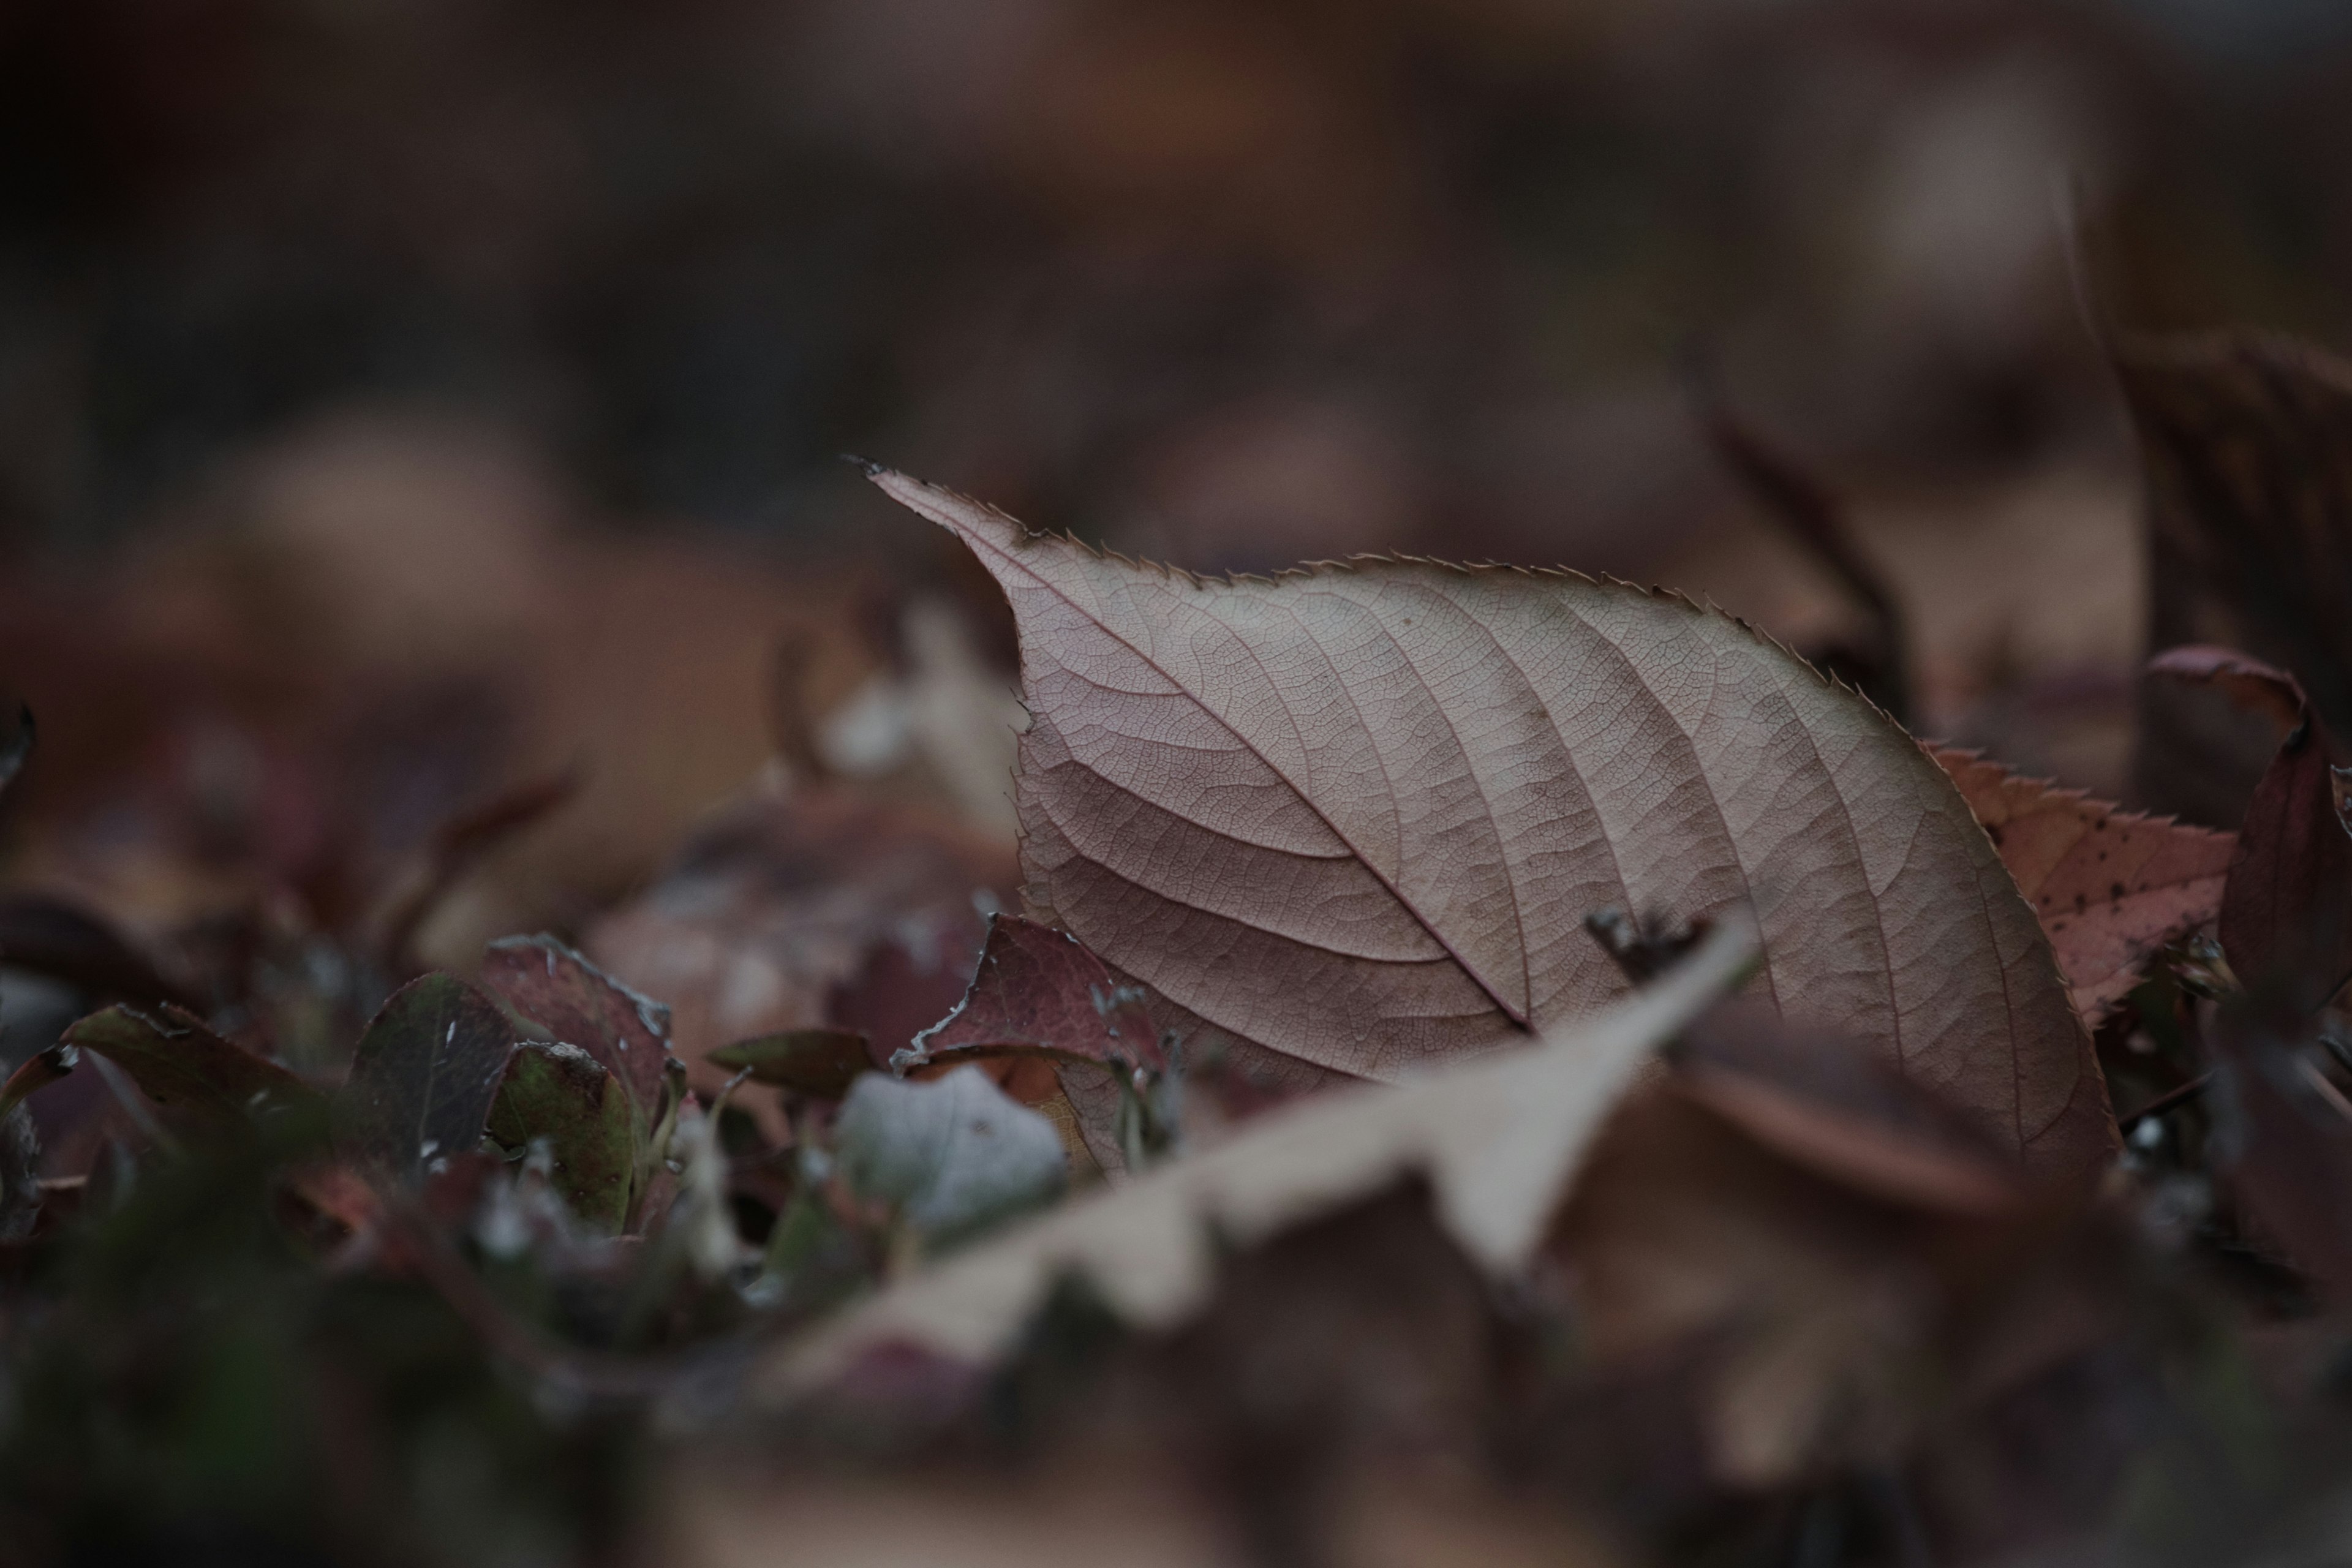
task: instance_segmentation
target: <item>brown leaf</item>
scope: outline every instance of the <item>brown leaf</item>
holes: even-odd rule
[[[2352,835],[2341,816],[2326,735],[2317,721],[2305,721],[2289,734],[2256,787],[2231,867],[2221,909],[2220,937],[2231,966],[2249,987],[2274,994],[2302,1012],[2318,1007],[2352,974]]]
[[[2220,1008],[2211,1037],[2222,1089],[2216,1097],[2216,1163],[2225,1173],[2237,1202],[2265,1237],[2282,1247],[2338,1302],[2352,1293],[2352,1110],[2315,1060],[2315,1028],[2305,1009],[2288,1010],[2242,996]]]
[[[1853,1182],[1853,1170],[1823,1169],[1821,1145],[1781,1139],[1676,1079],[1661,1092],[1633,1095],[1603,1131],[1546,1248],[1565,1274],[1590,1373],[1652,1377],[1681,1362],[1709,1468],[1741,1488],[1782,1485],[1847,1464],[1889,1467],[1972,1404],[2052,1367],[2112,1332],[2095,1279],[2098,1257],[2074,1224],[2080,1205],[2004,1204],[1953,1206],[1941,1196],[1943,1181],[1903,1194]]]
[[[1763,990],[1778,1005],[1856,1034],[1948,1092],[2031,1163],[2070,1168],[2103,1154],[2113,1138],[2103,1087],[2043,935],[1951,784],[1892,723],[1742,625],[1680,600],[1579,576],[1381,558],[1223,584],[1094,554],[955,494],[881,472],[885,491],[963,538],[1007,590],[1023,634],[1026,700],[1035,718],[1019,753],[1024,865],[1059,922],[1110,964],[1239,1041],[1346,1074],[1383,1079],[1585,1014],[1624,988],[1580,926],[1603,904],[1687,920],[1748,902],[1764,931]]]
[[[1416,1173],[1427,1174],[1441,1224],[1478,1266],[1502,1278],[1527,1263],[1580,1162],[1584,1145],[1651,1051],[1752,968],[1758,952],[1752,926],[1729,918],[1674,973],[1600,1016],[1555,1026],[1537,1047],[1453,1066],[1402,1088],[1353,1085],[1265,1115],[1224,1142],[1160,1167],[1127,1185],[1069,1203],[997,1241],[977,1247],[908,1279],[791,1344],[770,1364],[768,1389],[786,1397],[828,1381],[872,1352],[908,1345],[954,1360],[984,1363],[1003,1353],[1052,1288],[1066,1274],[1083,1274],[1114,1311],[1140,1327],[1165,1329],[1193,1314],[1210,1295],[1219,1248],[1237,1248],[1370,1198]]]
[[[548,1032],[545,1037],[584,1049],[627,1089],[643,1125],[649,1125],[662,1105],[664,1072],[669,1060],[667,1008],[625,985],[551,936],[505,938],[489,945],[481,981],[526,1020]]]
[[[2012,1206],[2021,1194],[2015,1172],[1981,1131],[1856,1042],[1800,1029],[1740,998],[1716,1008],[1693,1026],[1674,1055],[1676,1088],[1761,1144],[1797,1165],[1864,1195],[1931,1212],[1968,1215],[1993,1214]]]
[[[323,1102],[316,1090],[287,1069],[221,1038],[193,1016],[173,1006],[151,1015],[120,1005],[78,1021],[64,1033],[65,1042],[107,1058],[124,1071],[152,1101],[185,1121],[214,1126],[234,1124],[263,1110],[292,1110],[314,1113]]]
[[[2232,648],[2203,644],[2193,644],[2166,649],[2147,660],[2147,673],[2188,684],[2211,686],[2228,697],[2241,710],[2267,718],[2284,731],[2302,721],[2308,698],[2294,675]]]
[[[699,1088],[715,1091],[726,1076],[708,1064],[707,1054],[752,1036],[817,1027],[864,1030],[885,1058],[951,1008],[963,993],[984,931],[976,899],[996,907],[1015,892],[1020,878],[1008,852],[923,812],[878,805],[831,789],[805,788],[740,800],[704,826],[649,890],[593,928],[585,946],[611,972],[673,1005],[675,1043]]]
[[[2047,931],[2077,1012],[2094,1024],[2137,984],[2146,961],[2162,947],[2217,917],[2236,836],[2130,812],[2050,781],[2023,778],[1972,752],[1930,744],[1928,753],[1950,774]]]
[[[2116,370],[2138,434],[2147,478],[2151,647],[2218,643],[2297,672],[2317,710],[2338,732],[2352,733],[2352,633],[2341,611],[2352,590],[2352,366],[2309,345],[2273,333],[2227,332],[2127,340],[2116,353]],[[2209,697],[2158,685],[2145,689],[2136,786],[2139,799],[2221,825],[2235,821],[2271,748],[2263,722],[2234,715]]]

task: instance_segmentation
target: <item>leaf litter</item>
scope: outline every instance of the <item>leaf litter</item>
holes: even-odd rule
[[[933,599],[897,616],[909,656],[828,721],[800,709],[812,654],[787,640],[777,767],[692,830],[666,869],[453,973],[424,967],[485,866],[591,804],[573,773],[521,772],[442,801],[394,852],[325,849],[260,806],[281,760],[235,811],[289,835],[207,860],[176,827],[142,850],[173,917],[109,901],[97,877],[9,890],[0,957],[58,1016],[0,1089],[0,1444],[22,1486],[95,1499],[121,1466],[115,1511],[179,1508],[172,1463],[123,1456],[127,1428],[266,1432],[267,1506],[327,1536],[378,1516],[379,1440],[412,1463],[594,1493],[625,1535],[629,1468],[656,1447],[677,1494],[738,1507],[718,1478],[768,1465],[763,1496],[929,1500],[978,1474],[1003,1498],[1132,1497],[1135,1521],[1160,1521],[1178,1488],[1255,1562],[1372,1561],[1389,1519],[1442,1561],[1501,1538],[1549,1561],[1997,1562],[2095,1548],[2105,1561],[2224,1560],[2324,1533],[2351,1447],[2334,1395],[2352,1265],[2352,1019],[2340,1007],[2352,897],[2326,626],[2273,616],[2226,538],[2319,584],[2340,543],[2315,503],[2282,527],[2275,484],[2333,494],[2333,370],[2273,342],[2126,360],[2154,496],[2158,616],[2239,644],[2156,648],[2149,689],[2210,693],[2264,752],[2242,815],[2184,825],[1907,735],[1874,706],[1729,616],[1606,580],[1386,558],[1219,582],[1095,553],[893,473],[878,481],[971,547],[1013,605],[1030,725]],[[1881,695],[1903,696],[1906,609],[1847,537],[1837,497],[1740,426],[1717,438],[1873,607]],[[2153,724],[2138,778],[2210,802],[2216,776]],[[2217,430],[2308,414],[2229,458]],[[24,726],[0,750],[11,775],[35,754]]]

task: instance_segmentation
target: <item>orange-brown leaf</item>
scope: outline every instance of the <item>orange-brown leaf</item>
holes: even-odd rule
[[[2216,919],[2237,836],[2124,810],[2084,792],[2024,777],[1969,750],[1932,745],[1926,749],[1950,774],[2048,932],[2076,1008],[2086,1020],[2095,1021],[2136,986],[2146,961],[2164,945]]]

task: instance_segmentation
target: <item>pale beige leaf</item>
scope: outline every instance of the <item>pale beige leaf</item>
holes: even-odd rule
[[[2079,1014],[2095,1023],[2137,984],[2147,960],[2162,947],[2218,917],[2222,888],[2238,840],[2234,835],[2132,812],[2048,781],[2025,778],[1969,750],[1930,745],[1927,751],[1952,777],[2047,931]]]
[[[762,1390],[778,1398],[824,1383],[872,1351],[907,1344],[965,1363],[984,1363],[1004,1352],[1060,1278],[1082,1274],[1121,1317],[1140,1328],[1167,1329],[1202,1305],[1213,1287],[1216,1247],[1249,1245],[1377,1194],[1412,1173],[1428,1177],[1439,1219],[1475,1262],[1499,1279],[1517,1274],[1534,1253],[1592,1133],[1651,1051],[1748,972],[1759,953],[1753,925],[1733,914],[1665,977],[1598,1016],[1549,1031],[1538,1046],[1442,1069],[1402,1088],[1351,1085],[1265,1113],[1223,1143],[1063,1207],[999,1239],[955,1256],[866,1301],[789,1345],[766,1369]]]
[[[2103,1084],[2042,932],[1951,783],[1895,724],[1741,624],[1685,601],[1569,574],[1370,558],[1262,579],[1214,582],[1097,554],[948,491],[879,472],[882,489],[963,539],[1007,591],[1020,626],[1032,728],[1022,741],[1017,784],[1025,870],[1061,923],[1108,963],[1235,1040],[1339,1073],[1372,1079],[1498,1046],[1598,1008],[1625,987],[1580,922],[1603,904],[1683,920],[1744,904],[1760,921],[1766,964],[1759,985],[1781,1010],[1868,1039],[2038,1167],[2076,1169],[2111,1146]]]

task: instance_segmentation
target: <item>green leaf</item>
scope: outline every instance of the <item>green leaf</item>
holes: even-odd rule
[[[869,1073],[854,1083],[836,1122],[837,1155],[843,1175],[861,1196],[891,1204],[900,1219],[931,1245],[959,1239],[998,1221],[1050,1202],[1061,1193],[1066,1173],[1061,1142],[1050,1121],[1009,1099],[979,1068],[967,1066],[932,1081],[904,1082]]]
[[[625,1087],[582,1048],[562,1043],[524,1042],[514,1050],[488,1115],[488,1128],[490,1137],[509,1149],[522,1149],[538,1140],[547,1140],[553,1161],[552,1184],[583,1221],[607,1232],[619,1232],[625,1218],[637,1153],[630,1102]]]
[[[453,975],[433,973],[412,982],[391,996],[363,1034],[334,1114],[335,1139],[343,1152],[409,1185],[419,1185],[439,1160],[477,1149],[514,1044],[508,1018],[493,1001]]]
[[[866,1037],[863,1032],[808,1027],[753,1037],[709,1052],[708,1060],[729,1069],[749,1069],[754,1081],[779,1086],[816,1098],[837,1100],[845,1095],[858,1076],[874,1070]]]
[[[122,1069],[152,1101],[179,1121],[218,1126],[240,1124],[258,1113],[270,1110],[315,1112],[324,1104],[320,1094],[288,1069],[221,1038],[184,1009],[166,1006],[154,1015],[119,1005],[79,1020],[65,1030],[63,1042],[100,1055]]]

